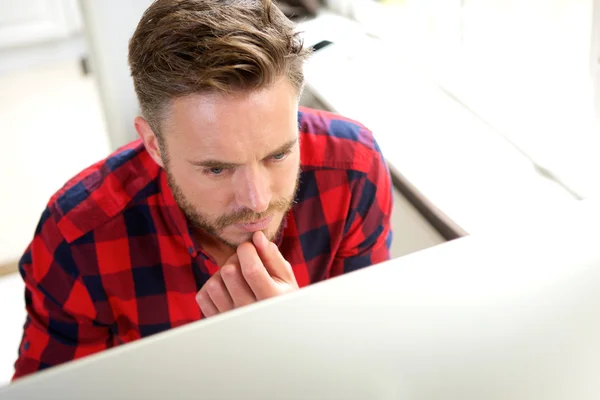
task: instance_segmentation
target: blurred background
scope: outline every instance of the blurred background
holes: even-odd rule
[[[337,112],[360,121],[373,130],[393,173],[395,192],[393,257],[398,257],[469,234],[477,234],[518,225],[519,220],[533,213],[557,209],[574,201],[597,196],[600,179],[600,136],[597,125],[599,120],[600,0],[331,0],[281,1],[281,7],[297,24],[307,46],[332,42],[316,51],[306,67],[307,86],[301,104]],[[132,122],[139,111],[127,65],[127,42],[143,12],[151,0],[0,0],[0,171],[2,194],[0,201],[0,316],[3,328],[0,334],[0,385],[9,382],[24,319],[23,287],[15,268],[31,237],[47,201],[70,177],[136,137]]]

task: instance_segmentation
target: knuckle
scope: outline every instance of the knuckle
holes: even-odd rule
[[[245,268],[245,272],[246,276],[251,277],[257,277],[261,276],[262,272],[263,266],[256,263],[252,263],[254,264],[250,264]]]
[[[206,287],[206,290],[208,293],[213,294],[218,292],[221,290],[221,286],[219,281],[212,279],[205,283]]]
[[[231,264],[227,265],[223,266],[221,270],[221,274],[224,279],[228,279],[236,277],[237,273],[237,267]]]

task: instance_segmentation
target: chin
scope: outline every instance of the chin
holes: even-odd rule
[[[233,247],[236,247],[245,242],[252,242],[252,237],[255,232],[229,232],[224,234],[219,235],[219,238],[224,242],[228,244]],[[270,230],[263,230],[268,239],[269,237]]]
[[[284,214],[278,213],[274,216],[274,217],[271,223],[267,229],[263,231],[265,235],[269,241],[273,241],[274,240],[282,225],[283,221]]]
[[[219,235],[219,237],[222,241],[230,246],[235,248],[241,244],[245,242],[250,242],[252,237],[252,233],[242,232],[244,233],[232,233]]]

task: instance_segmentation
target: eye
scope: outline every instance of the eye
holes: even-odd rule
[[[208,168],[203,171],[205,174],[215,176],[221,175],[224,171],[224,168]]]
[[[288,154],[288,152],[284,152],[282,153],[276,154],[272,156],[271,157],[272,160],[276,161],[280,161],[284,159]]]

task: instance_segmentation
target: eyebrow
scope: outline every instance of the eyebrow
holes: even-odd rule
[[[242,164],[228,162],[214,159],[206,159],[208,160],[196,161],[189,161],[189,163],[196,167],[211,168],[227,169],[236,167]],[[298,141],[298,138],[294,138],[281,146],[267,155],[265,159],[288,151],[295,146]]]

